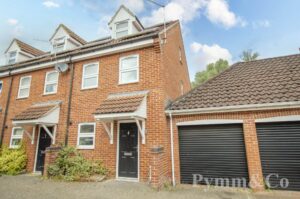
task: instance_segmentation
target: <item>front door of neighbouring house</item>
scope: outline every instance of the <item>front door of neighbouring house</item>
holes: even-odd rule
[[[120,123],[119,142],[119,162],[118,177],[125,178],[138,178],[138,131],[136,123]]]
[[[45,129],[41,127],[40,130],[39,140],[38,145],[37,157],[36,164],[36,171],[40,171],[43,172],[44,168],[45,156],[45,152],[46,148],[50,146],[52,141],[50,136],[46,133]],[[53,132],[53,127],[48,127],[49,131]]]

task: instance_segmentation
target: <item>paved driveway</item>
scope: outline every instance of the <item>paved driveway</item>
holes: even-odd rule
[[[272,191],[256,194],[252,193],[250,190],[233,190],[228,188],[224,190],[219,190],[211,189],[207,191],[202,187],[198,188],[194,188],[190,186],[181,186],[173,189],[158,191],[152,189],[147,185],[139,183],[119,182],[112,180],[99,183],[74,183],[60,182],[48,180],[44,180],[36,176],[23,175],[19,176],[4,176],[0,177],[0,199],[33,199],[37,198],[50,199],[55,199],[59,198],[68,199],[107,199],[111,198],[124,199],[132,199],[136,198],[141,199],[148,199],[152,198],[159,199],[179,199],[183,198],[194,199],[249,199],[285,199],[300,198],[300,193],[294,192],[278,192]]]

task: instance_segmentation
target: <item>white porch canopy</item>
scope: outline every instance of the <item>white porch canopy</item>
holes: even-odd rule
[[[101,122],[105,129],[107,133],[110,140],[110,144],[113,144],[114,121],[127,120],[133,120],[137,123],[138,131],[140,133],[142,140],[142,144],[145,144],[146,140],[146,135],[145,124],[147,116],[147,95],[148,91],[142,91],[140,92],[124,93],[111,95],[105,100],[103,102],[94,114],[95,120]]]
[[[34,144],[35,133],[36,131],[36,126],[38,125],[43,128],[52,140],[52,143],[55,144],[56,125],[57,125],[59,120],[60,104],[61,102],[56,101],[54,102],[47,102],[35,104],[27,109],[18,114],[13,118],[12,122],[13,126],[20,127],[23,129],[25,134],[30,138],[31,142],[31,144]],[[33,132],[31,133],[26,130],[27,126],[32,126],[33,128]],[[48,126],[55,126],[53,134],[48,128]]]

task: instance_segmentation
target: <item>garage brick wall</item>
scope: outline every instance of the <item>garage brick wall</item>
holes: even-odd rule
[[[175,170],[175,175],[177,183],[180,183],[180,171],[179,150],[179,146],[178,129],[176,123],[188,121],[205,120],[227,119],[236,120],[243,120],[243,126],[247,160],[249,176],[250,180],[254,180],[261,186],[252,187],[256,190],[259,190],[263,189],[263,178],[258,143],[256,131],[255,119],[293,115],[300,115],[300,109],[282,109],[280,110],[272,110],[256,111],[238,112],[222,113],[200,114],[189,115],[173,116],[174,142],[174,148]],[[171,165],[171,156],[170,157],[169,161]],[[171,150],[169,147],[169,151]]]

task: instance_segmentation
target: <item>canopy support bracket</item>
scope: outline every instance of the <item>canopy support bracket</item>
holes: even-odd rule
[[[43,124],[41,125],[42,127],[46,132],[52,140],[52,144],[55,144],[55,133],[52,134],[51,132],[46,125]]]
[[[142,119],[134,118],[136,122],[138,129],[139,133],[141,134],[142,140],[142,144],[145,144],[146,142],[146,136],[145,123],[145,119]]]
[[[110,123],[110,127],[109,129],[108,123],[101,121],[102,125],[104,126],[105,130],[108,135],[110,140],[110,144],[113,144],[113,139],[114,125],[113,121],[109,122]]]

